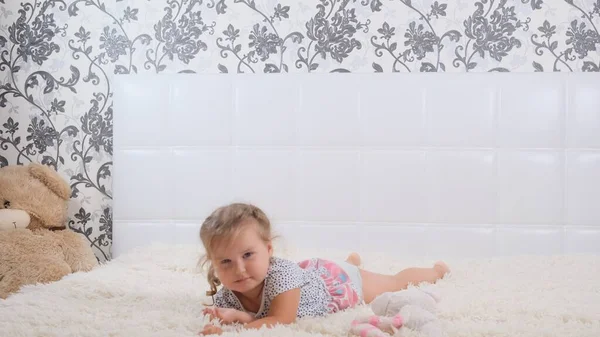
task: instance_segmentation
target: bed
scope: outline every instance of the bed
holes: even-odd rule
[[[113,260],[90,272],[72,274],[53,284],[29,286],[0,303],[0,336],[196,336],[207,321],[201,314],[208,285],[196,263],[202,252],[197,234],[201,221],[215,206],[234,201],[252,202],[267,210],[280,237],[276,242],[276,254],[298,260],[313,256],[343,258],[350,250],[362,253],[365,268],[390,273],[405,267],[427,265],[444,258],[453,271],[433,287],[441,295],[437,314],[447,336],[555,336],[600,337],[600,211],[597,206],[600,187],[600,83],[589,73],[489,74],[138,75],[116,77],[114,116],[114,189]],[[243,336],[347,336],[351,320],[371,310],[365,305],[325,318],[303,319],[290,326],[244,332]],[[402,329],[400,335],[425,337],[418,331]],[[243,333],[226,330],[224,336],[237,336]]]

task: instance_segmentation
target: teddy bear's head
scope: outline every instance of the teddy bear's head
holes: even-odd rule
[[[52,230],[64,229],[67,217],[68,201],[71,194],[71,190],[67,182],[55,171],[47,166],[35,163],[26,166],[11,165],[0,168],[0,230],[8,230],[22,228],[33,230],[44,228]]]

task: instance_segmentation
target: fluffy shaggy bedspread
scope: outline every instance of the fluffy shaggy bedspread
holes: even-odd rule
[[[197,247],[160,245],[138,250],[114,260],[89,273],[72,274],[60,281],[46,285],[29,286],[0,303],[0,336],[14,337],[21,336],[146,336],[175,337],[196,336],[207,321],[201,314],[203,303],[210,303],[210,299],[203,295],[208,285],[196,266],[200,252]],[[521,256],[489,259],[446,259],[453,272],[433,286],[441,296],[438,315],[447,336],[541,337],[546,336],[600,337],[600,256]],[[370,313],[369,306],[363,306],[323,318],[303,319],[292,325],[244,332],[226,331],[223,336],[347,336],[351,320],[357,316]],[[409,266],[430,266],[434,260],[408,260],[385,255],[363,254],[363,263],[366,268],[383,273],[392,273]],[[332,258],[343,258],[347,252],[313,252],[279,249],[279,256],[298,259],[316,256]],[[402,328],[400,336],[423,337],[419,332]]]

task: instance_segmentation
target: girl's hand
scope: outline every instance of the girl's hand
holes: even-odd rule
[[[205,308],[202,313],[209,316],[210,320],[212,320],[215,318],[219,319],[222,323],[227,324],[238,322],[245,322],[248,314],[242,312],[235,309],[229,308],[224,308],[213,307],[209,308]]]
[[[211,324],[206,324],[203,329],[199,334],[200,335],[211,335],[215,334],[217,335],[221,335],[223,332],[221,328],[213,325]]]

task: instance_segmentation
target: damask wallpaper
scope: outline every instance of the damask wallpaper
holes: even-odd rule
[[[391,72],[600,71],[600,0],[213,0],[0,0],[0,166],[40,162],[53,167],[69,180],[72,190],[69,226],[86,236],[100,261],[109,260],[112,236],[111,185],[112,160],[113,94],[111,83],[118,74],[141,73],[190,73],[213,72],[227,73],[324,72]]]

